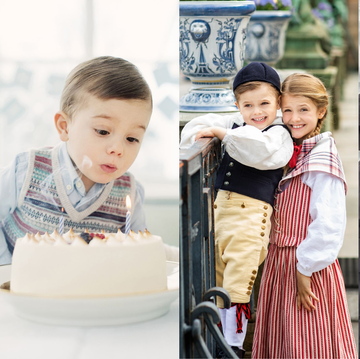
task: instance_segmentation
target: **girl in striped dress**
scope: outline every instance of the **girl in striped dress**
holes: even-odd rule
[[[320,129],[326,116],[328,101],[326,89],[320,80],[308,74],[292,74],[282,84],[282,102],[283,120],[290,130],[296,145],[298,155],[296,166],[283,177],[276,192],[270,247],[264,267],[257,308],[257,315],[252,354],[252,358],[358,358],[348,310],[343,277],[336,257],[342,245],[346,221],[345,197],[346,183],[340,158],[330,132],[320,133]]]

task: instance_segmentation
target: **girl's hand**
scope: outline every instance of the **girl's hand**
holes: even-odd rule
[[[316,310],[315,306],[312,302],[310,298],[312,298],[316,301],[319,302],[319,300],[314,294],[311,290],[311,277],[306,276],[302,274],[297,270],[297,304],[299,311],[301,308],[302,304],[307,311]]]
[[[226,134],[226,129],[218,127],[208,127],[198,131],[195,137],[195,141],[196,141],[201,138],[207,137],[208,138],[218,137],[222,141]]]

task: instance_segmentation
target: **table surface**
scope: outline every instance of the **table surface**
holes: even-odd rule
[[[110,359],[128,358],[135,359],[140,358],[153,359],[179,359],[179,299],[171,304],[169,312],[163,316],[146,322],[120,326],[94,327],[78,327],[60,326],[40,324],[23,319],[16,315],[10,303],[6,300],[4,295],[0,295],[0,354],[3,359],[95,359],[103,358]],[[0,284],[9,280],[10,270],[8,275],[0,276]]]

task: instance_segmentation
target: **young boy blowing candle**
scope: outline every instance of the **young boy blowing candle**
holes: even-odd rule
[[[135,160],[140,149],[152,112],[152,96],[149,86],[133,64],[121,58],[109,57],[100,57],[82,63],[73,70],[67,78],[61,98],[60,111],[55,114],[55,125],[62,143],[55,147],[29,151],[18,155],[10,166],[0,171],[0,264],[9,263],[16,239],[24,236],[26,232],[38,233],[51,232],[58,228],[60,217],[64,215],[64,233],[72,228],[77,232],[84,232],[86,228],[91,232],[99,233],[102,229],[106,232],[117,232],[118,228],[124,228],[127,209],[125,199],[128,194],[132,202],[131,230],[145,230],[145,220],[142,206],[144,194],[143,189],[130,173],[126,172]],[[178,249],[167,247],[169,254]]]
[[[219,190],[214,206],[215,212],[215,235],[216,285],[224,288],[229,292],[232,304],[229,309],[224,309],[222,299],[217,299],[220,310],[222,327],[225,339],[239,357],[244,357],[243,343],[246,335],[247,321],[250,316],[250,296],[259,265],[263,262],[266,256],[270,230],[270,218],[272,214],[275,189],[283,174],[283,168],[289,161],[293,153],[293,143],[289,132],[282,123],[280,118],[276,119],[277,111],[280,107],[280,79],[275,70],[263,63],[251,63],[240,70],[234,79],[233,88],[239,113],[235,115],[221,116],[213,114],[202,116],[191,121],[183,128],[180,148],[186,148],[201,137],[217,137],[221,140],[226,150],[218,172],[215,188]]]

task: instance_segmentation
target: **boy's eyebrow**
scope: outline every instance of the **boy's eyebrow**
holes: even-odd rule
[[[113,117],[109,116],[105,114],[99,114],[101,115],[97,115],[90,117],[93,118],[102,118],[110,120],[113,120]],[[139,124],[141,125],[136,126],[139,128],[143,129],[145,132],[147,128],[146,127],[146,126]]]

